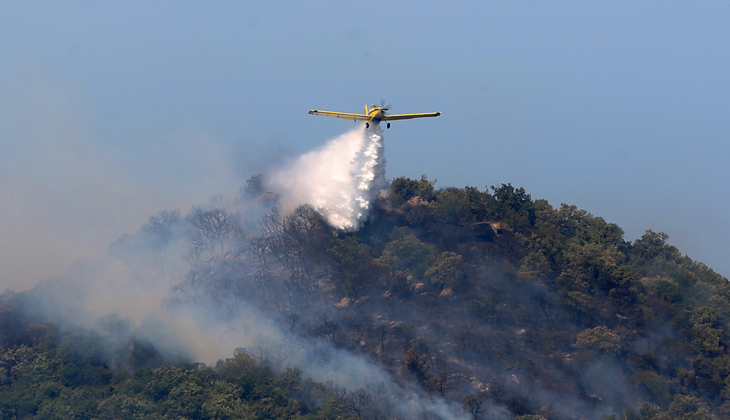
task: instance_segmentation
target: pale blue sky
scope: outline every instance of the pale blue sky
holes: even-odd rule
[[[439,186],[487,185],[510,182],[555,205],[574,204],[623,227],[631,241],[648,229],[667,232],[682,251],[729,276],[727,208],[730,204],[727,157],[730,151],[730,4],[726,2],[434,2],[161,2],[45,2],[4,1],[0,6],[0,97],[3,101],[0,140],[0,196],[19,197],[7,191],[38,164],[33,147],[62,148],[65,140],[27,140],[54,135],[55,127],[70,127],[87,139],[71,150],[72,162],[57,170],[67,174],[87,159],[76,150],[90,147],[105,161],[79,178],[102,175],[118,189],[117,176],[132,191],[120,206],[128,217],[115,224],[94,217],[107,230],[84,243],[86,248],[135,229],[156,206],[176,205],[215,192],[232,193],[236,184],[281,158],[307,152],[351,127],[353,123],[306,115],[310,108],[358,112],[385,97],[395,112],[444,112],[440,119],[398,122],[386,135],[387,176],[437,177]],[[25,203],[15,208],[14,228],[0,226],[0,233],[19,235]],[[0,257],[0,271],[21,273],[23,264],[11,268]],[[65,175],[56,180],[75,198]],[[62,212],[50,226],[68,224]],[[88,206],[98,213],[108,208],[93,202]],[[54,121],[45,132],[32,128]],[[8,238],[2,250],[17,249]],[[160,190],[175,196],[162,200]],[[18,142],[37,145],[25,149]]]

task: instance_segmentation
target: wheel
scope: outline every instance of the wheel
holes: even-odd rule
[[[366,129],[369,128],[369,123],[366,122]]]
[[[387,123],[387,129],[391,128],[390,127],[390,123]]]

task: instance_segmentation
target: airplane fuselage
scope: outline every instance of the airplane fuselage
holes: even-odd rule
[[[366,106],[365,105],[366,113],[370,118],[369,122],[378,125],[385,115],[385,110],[383,107],[379,107],[375,105],[371,105],[370,107]]]

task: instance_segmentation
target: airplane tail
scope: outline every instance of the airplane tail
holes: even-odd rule
[[[368,105],[365,105],[365,114],[368,115],[369,115],[369,109]]]

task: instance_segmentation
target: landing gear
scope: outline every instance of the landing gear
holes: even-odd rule
[[[387,124],[387,129],[390,129],[390,125],[392,124],[388,123]]]
[[[369,123],[366,122],[366,126],[365,124],[367,130],[369,127]]]

